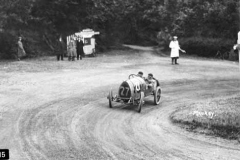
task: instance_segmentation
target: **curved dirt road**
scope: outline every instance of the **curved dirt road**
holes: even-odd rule
[[[204,60],[197,60],[189,58],[179,59],[180,65],[171,65],[169,58],[159,57],[146,49],[142,51],[123,51],[119,53],[100,56],[96,58],[87,58],[80,62],[56,62],[50,59],[45,62],[39,62],[40,66],[53,67],[44,63],[51,63],[59,66],[58,69],[48,69],[35,72],[25,72],[23,68],[34,63],[29,61],[7,63],[1,64],[0,86],[0,148],[6,148],[10,150],[10,156],[12,160],[49,160],[116,159],[164,159],[184,159],[200,159],[204,160],[209,159],[237,160],[240,156],[240,147],[238,141],[229,141],[213,137],[190,133],[172,124],[169,119],[169,115],[179,107],[198,101],[203,101],[207,99],[231,96],[240,93],[240,74],[237,63],[224,61]],[[119,85],[129,74],[138,72],[141,69],[145,75],[151,71],[160,81],[163,91],[161,104],[157,106],[153,105],[153,97],[148,97],[140,115],[136,112],[136,108],[115,104],[113,109],[108,108],[108,102],[106,97],[110,88],[116,92]],[[14,67],[15,65],[24,67],[17,70],[8,70],[9,67]],[[73,65],[67,69],[62,66]],[[132,54],[123,53],[128,52]]]

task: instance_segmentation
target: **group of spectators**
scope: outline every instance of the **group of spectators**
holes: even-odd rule
[[[75,58],[77,58],[77,60],[82,60],[82,58],[84,55],[84,51],[83,49],[84,45],[83,38],[79,36],[72,36],[70,39],[70,41],[67,46],[67,52],[68,60],[71,61],[75,61]],[[177,36],[173,36],[173,38],[169,45],[169,46],[171,49],[170,58],[171,56],[172,61],[172,65],[175,64],[180,64],[176,62],[179,57],[179,50],[183,52],[185,52],[185,50],[182,50],[179,45],[177,38]],[[55,46],[55,52],[57,56],[57,61],[62,60],[64,59],[64,55],[65,45],[63,41],[61,36],[60,36]],[[23,47],[22,41],[22,37],[19,37],[17,45],[18,45],[17,50],[17,59],[20,61],[21,58],[27,55]]]
[[[79,36],[75,36],[71,37],[70,41],[67,47],[68,53],[68,60],[70,61],[74,61],[77,56],[77,60],[80,60],[78,59],[82,60],[83,55],[84,57],[84,52],[83,48],[84,44],[83,42],[83,38]]]
[[[72,36],[68,45],[67,48],[68,54],[67,52],[68,60],[71,61],[75,61],[75,58],[77,58],[77,60],[82,60],[83,55],[84,57],[84,52],[83,48],[84,44],[83,42],[83,38],[79,36]],[[182,50],[179,45],[177,38],[177,36],[174,36],[172,41],[170,42],[169,46],[171,49],[170,58],[171,56],[172,61],[172,65],[175,64],[180,64],[176,62],[179,57],[179,50],[183,52],[185,52],[185,50]],[[65,46],[61,36],[60,36],[55,46],[55,52],[57,56],[57,60],[63,60],[64,56],[64,51]],[[21,58],[27,55],[23,47],[22,41],[22,37],[19,37],[18,41],[17,58],[20,61]]]
[[[75,58],[77,58],[77,60],[82,60],[82,57],[84,57],[84,51],[83,49],[84,45],[83,38],[79,36],[74,36],[72,37],[71,37],[70,41],[67,46],[67,52],[68,60],[71,61],[75,61]],[[54,46],[54,51],[57,57],[57,60],[64,60],[65,47],[65,43],[63,41],[61,36],[59,36],[59,38]],[[22,60],[20,59],[26,56],[26,53],[24,49],[22,41],[22,37],[20,37],[18,38],[17,47],[17,52],[16,56],[18,61]]]
[[[83,38],[78,36],[73,36],[75,37],[71,37],[70,41],[67,46],[67,52],[68,60],[71,61],[75,61],[75,58],[77,58],[77,60],[82,60],[83,55],[84,57],[83,45],[84,47]],[[55,49],[57,56],[57,60],[60,61],[58,60],[63,60],[64,54],[64,50],[65,46],[62,40],[62,39],[61,35],[58,41],[57,40],[56,51]]]

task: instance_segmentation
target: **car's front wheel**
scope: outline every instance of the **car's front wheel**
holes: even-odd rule
[[[161,98],[161,88],[158,86],[154,92],[154,104],[156,105],[160,104]]]

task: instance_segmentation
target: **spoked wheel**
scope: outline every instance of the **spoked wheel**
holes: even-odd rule
[[[113,97],[112,90],[110,90],[109,93],[108,97],[109,101],[109,108],[112,108],[112,103]]]
[[[141,92],[140,95],[140,100],[138,106],[138,110],[137,110],[140,114],[141,110],[143,103],[144,96],[144,92]]]
[[[154,93],[154,104],[156,105],[160,104],[161,96],[161,88],[159,87],[157,87]]]

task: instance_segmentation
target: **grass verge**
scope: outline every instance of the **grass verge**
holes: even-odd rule
[[[204,102],[200,102],[192,104],[179,108],[178,110],[171,114],[170,118],[173,123],[182,124],[180,125],[190,131],[207,134],[208,135],[212,135],[222,137],[222,138],[238,140],[240,143],[240,95],[236,95],[236,96],[228,98],[221,98]]]

